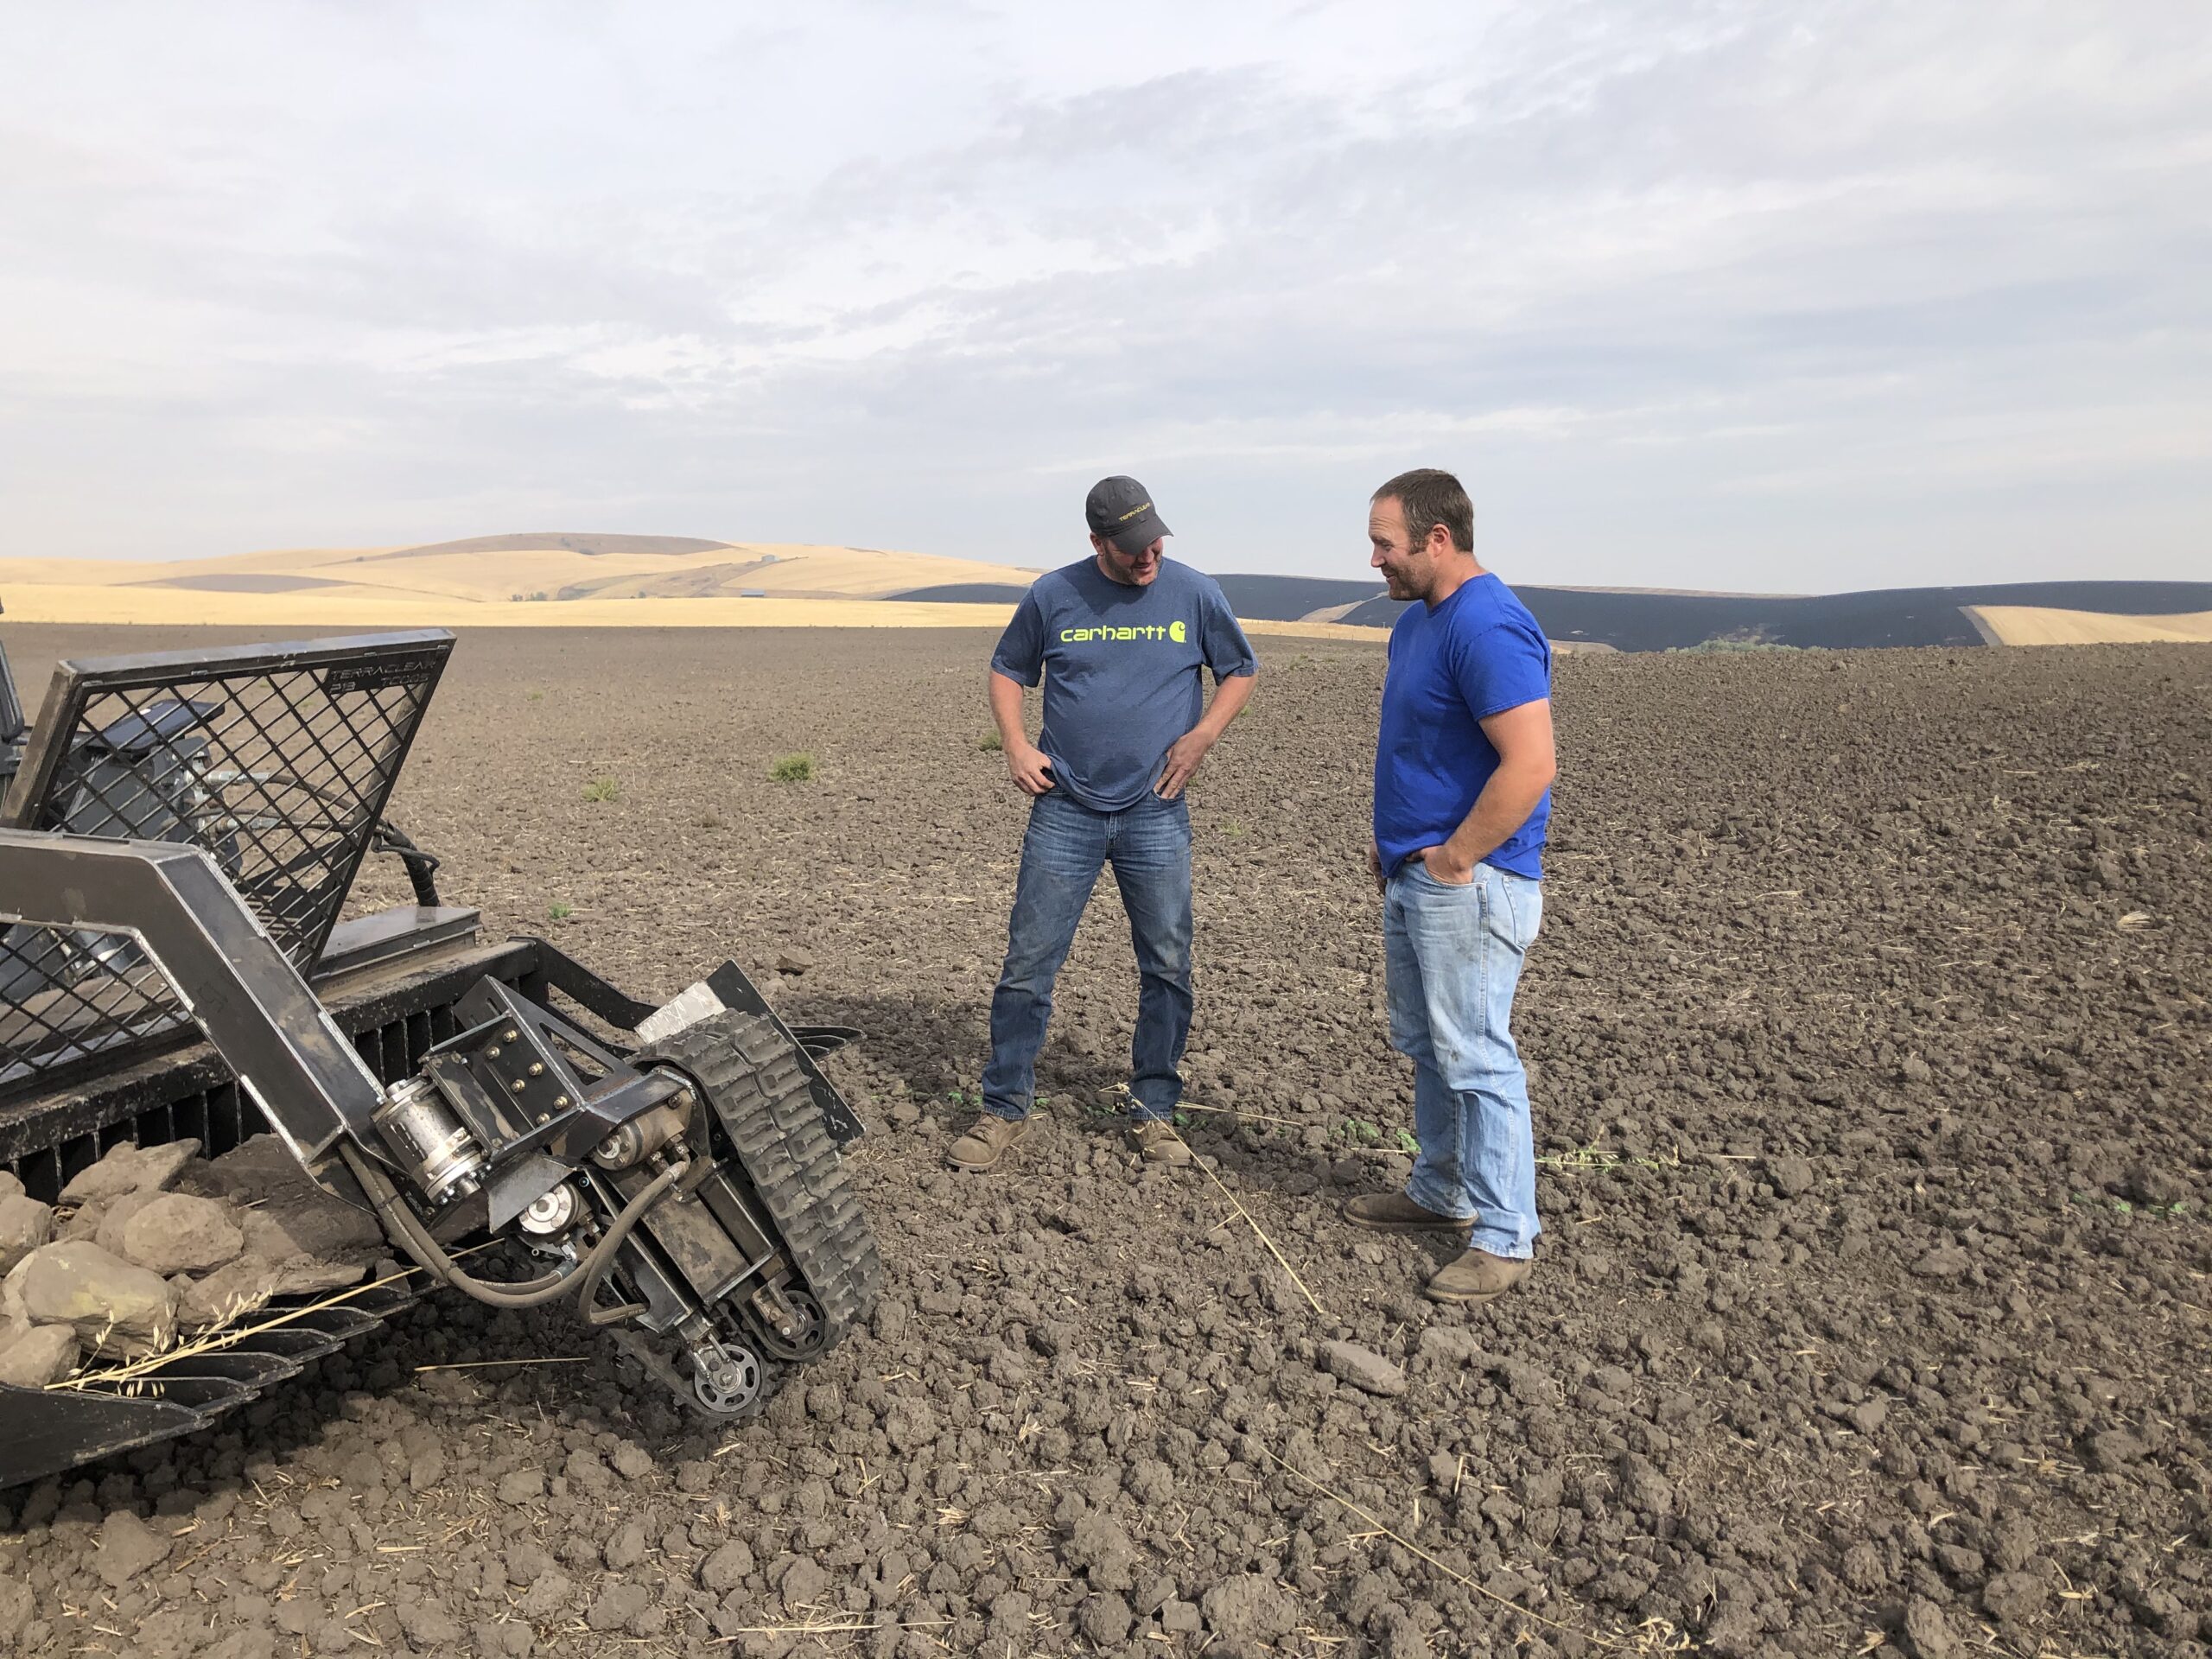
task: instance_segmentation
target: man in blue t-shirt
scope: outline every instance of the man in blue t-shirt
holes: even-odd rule
[[[1509,1025],[1518,972],[1541,921],[1541,864],[1555,765],[1549,701],[1550,647],[1534,618],[1503,583],[1473,558],[1471,503],[1454,476],[1427,468],[1394,477],[1370,500],[1371,564],[1383,573],[1391,598],[1411,601],[1390,636],[1376,756],[1370,868],[1383,897],[1389,1037],[1416,1064],[1415,1130],[1421,1152],[1404,1193],[1356,1197],[1343,1206],[1346,1221],[1370,1230],[1453,1235],[1467,1248],[1429,1280],[1427,1296],[1448,1303],[1486,1303],[1526,1277],[1537,1231],[1533,1136],[1526,1078]]]
[[[1125,476],[1096,484],[1085,503],[1093,556],[1039,577],[1019,605],[991,659],[988,696],[1013,782],[1033,798],[1009,925],[1009,944],[990,1009],[991,1058],[982,1077],[982,1112],[947,1152],[954,1167],[988,1170],[1027,1132],[1036,1060],[1048,1027],[1054,984],[1102,868],[1110,863],[1129,922],[1141,978],[1129,1083],[1135,1149],[1150,1161],[1184,1165],[1191,1155],[1170,1121],[1180,1097],[1179,1066],[1191,1020],[1191,830],[1184,786],[1252,693],[1257,661],[1217,583],[1162,554],[1167,530],[1142,486]],[[1023,726],[1023,691],[1045,678],[1040,742],[1032,745]],[[1208,709],[1201,680],[1209,670],[1217,688]]]

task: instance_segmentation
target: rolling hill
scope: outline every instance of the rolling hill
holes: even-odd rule
[[[434,623],[515,626],[729,625],[996,626],[1039,572],[976,560],[858,547],[579,531],[502,533],[404,546],[278,550],[194,562],[0,559],[0,600],[18,620],[235,624],[259,627],[346,628]],[[1830,647],[2056,644],[2134,640],[2212,640],[2212,582],[2082,581],[1902,588],[1814,596],[1516,586],[1548,633],[1565,648],[1646,652],[1719,645]],[[1229,573],[1216,577],[1241,617],[1266,627],[1377,639],[1402,610],[1371,577],[1321,578]]]
[[[1688,649],[1717,643],[1825,648],[2117,642],[2146,639],[2212,640],[2212,582],[2050,582],[1880,590],[1822,595],[1732,594],[1649,589],[1595,589],[1516,585],[1516,590],[1556,644],[1637,652]],[[1235,609],[1246,618],[1325,620],[1356,626],[1388,628],[1404,607],[1384,594],[1379,582],[1226,574],[1216,577]],[[923,602],[1003,603],[1018,599],[1022,588],[1001,582],[936,586],[898,596]]]

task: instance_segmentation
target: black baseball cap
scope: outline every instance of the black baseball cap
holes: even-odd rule
[[[1120,475],[1102,479],[1090,492],[1084,510],[1090,532],[1109,539],[1125,555],[1136,555],[1160,538],[1173,534],[1154,509],[1150,493],[1134,478]]]

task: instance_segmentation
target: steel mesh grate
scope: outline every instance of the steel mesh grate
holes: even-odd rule
[[[303,973],[310,969],[338,918],[450,647],[450,637],[414,635],[296,648],[270,647],[178,660],[149,658],[63,665],[38,727],[35,762],[26,757],[28,805],[11,798],[10,813],[22,827],[92,836],[193,842],[212,854],[276,945]]]
[[[0,1090],[94,1052],[175,1033],[191,1024],[188,1012],[163,974],[128,935],[20,922],[0,933]]]

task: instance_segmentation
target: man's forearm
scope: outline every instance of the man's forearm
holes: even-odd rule
[[[1470,812],[1448,838],[1447,845],[1454,858],[1471,866],[1488,857],[1524,825],[1554,779],[1555,767],[1507,762],[1500,765],[1487,781]]]
[[[1027,741],[1023,718],[1023,688],[1020,683],[993,669],[988,677],[988,696],[989,708],[1003,746],[1010,747],[1017,742]]]
[[[1210,706],[1194,730],[1205,738],[1209,745],[1217,741],[1230,724],[1249,701],[1255,689],[1256,675],[1244,674],[1231,677],[1218,683]]]

